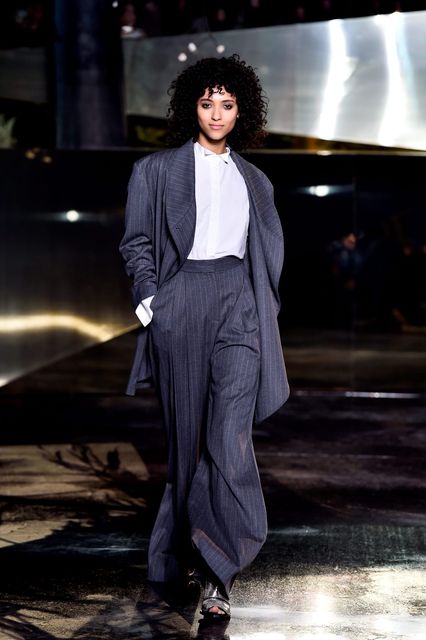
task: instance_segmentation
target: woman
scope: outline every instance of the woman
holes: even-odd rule
[[[180,147],[156,153],[136,162],[129,184],[125,234],[120,246],[128,274],[133,278],[133,296],[137,314],[142,323],[127,393],[153,382],[159,394],[168,441],[168,481],[151,538],[148,555],[148,578],[153,581],[172,581],[191,574],[201,575],[204,583],[202,613],[207,617],[230,617],[229,591],[238,573],[255,558],[267,534],[266,514],[252,443],[252,424],[266,419],[285,402],[289,394],[277,321],[279,306],[278,284],[283,262],[283,239],[280,221],[274,205],[272,186],[264,174],[233,151],[260,143],[264,135],[266,105],[260,84],[253,68],[235,56],[205,59],[184,70],[171,85],[169,120],[171,136]]]

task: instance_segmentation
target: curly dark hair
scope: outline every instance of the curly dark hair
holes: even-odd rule
[[[215,88],[220,87],[235,96],[238,104],[239,116],[234,128],[226,139],[232,148],[238,149],[253,148],[261,145],[266,135],[265,131],[267,108],[267,100],[264,94],[258,77],[253,68],[240,59],[236,53],[229,57],[215,58],[206,58],[183,70],[171,84],[168,92],[171,97],[170,104],[167,116],[169,128],[168,137],[171,144],[178,146],[184,143],[191,137],[196,138],[199,132],[199,127],[196,112],[196,104],[198,100],[208,88],[211,96]]]

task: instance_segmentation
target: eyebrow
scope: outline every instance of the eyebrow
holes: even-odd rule
[[[226,98],[222,99],[222,102],[233,102],[237,101],[233,98]],[[211,102],[213,102],[213,100],[211,98],[207,97],[202,97],[198,99]]]

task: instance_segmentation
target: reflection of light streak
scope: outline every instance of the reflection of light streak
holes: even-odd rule
[[[15,333],[37,331],[45,331],[51,329],[65,329],[72,330],[100,341],[105,341],[111,339],[115,334],[111,327],[94,323],[77,316],[69,314],[61,314],[48,313],[44,314],[38,314],[4,317],[0,317],[0,333]]]
[[[351,72],[351,66],[348,61],[346,47],[346,40],[341,20],[331,20],[329,23],[329,32],[330,44],[329,61],[330,59],[327,81],[324,91],[324,96],[319,120],[316,135],[323,139],[332,139],[334,135],[336,126],[339,107],[341,101],[345,95],[345,89],[344,84]]]
[[[388,567],[373,567],[357,572],[336,571],[330,574],[279,577],[276,581],[272,575],[269,583],[249,583],[252,589],[262,589],[259,598],[287,603],[285,607],[265,605],[259,607],[254,600],[247,602],[245,607],[233,606],[234,621],[247,620],[256,621],[261,629],[265,627],[263,621],[267,620],[270,631],[251,631],[249,624],[243,630],[232,634],[232,640],[284,640],[295,637],[299,640],[335,640],[348,637],[345,632],[349,627],[355,635],[362,634],[367,629],[372,633],[388,638],[407,638],[419,640],[426,638],[426,622],[421,610],[421,600],[424,590],[424,572],[421,568],[412,568],[423,560],[420,548],[417,553],[413,550],[413,555],[405,556],[400,566],[397,562]],[[374,535],[380,536],[381,526]],[[414,605],[417,600],[420,606]]]
[[[398,49],[398,41],[400,18],[400,13],[394,13],[387,16],[376,16],[376,22],[381,29],[384,35],[388,80],[388,90],[385,106],[378,136],[378,142],[384,146],[394,146],[405,120],[406,112],[406,94]]]

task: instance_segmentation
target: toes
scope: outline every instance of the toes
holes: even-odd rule
[[[216,606],[209,608],[209,613],[216,614],[224,615],[224,611],[218,607]]]

